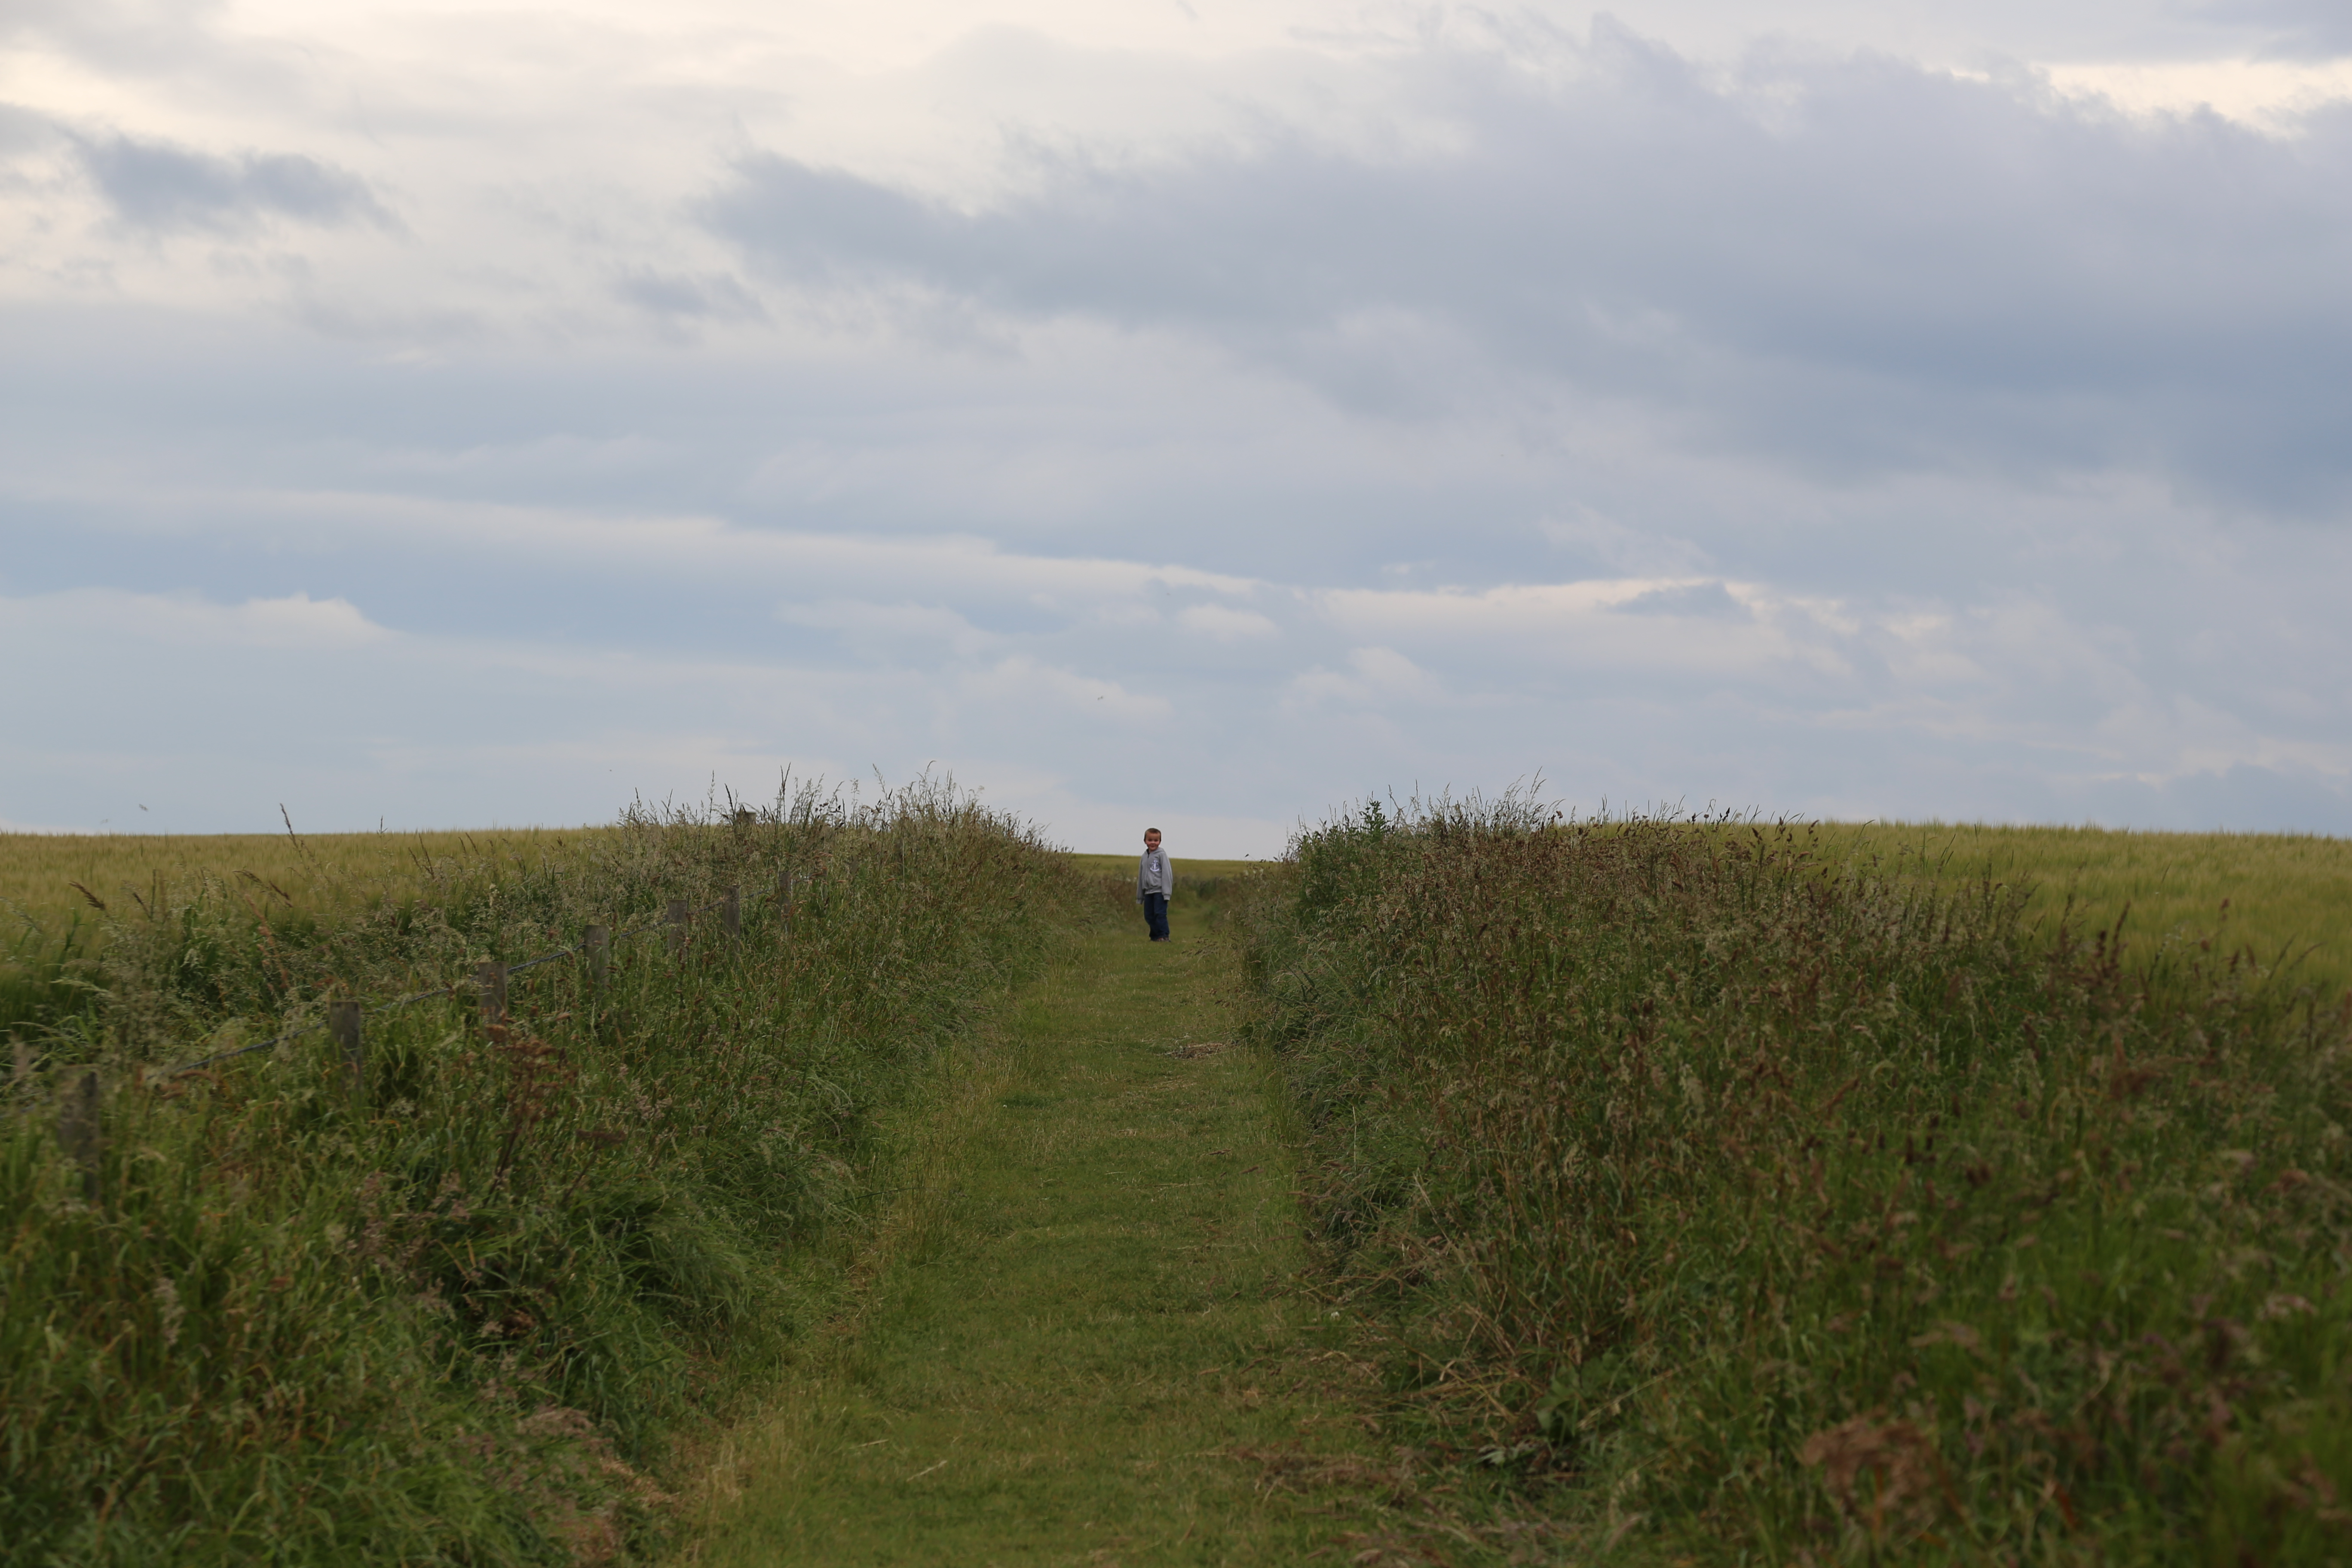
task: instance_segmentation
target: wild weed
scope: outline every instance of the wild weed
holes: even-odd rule
[[[10,1562],[556,1563],[625,1555],[659,1531],[662,1436],[779,1354],[824,1303],[875,1152],[875,1121],[988,994],[1035,960],[1045,928],[1071,905],[1072,879],[1027,829],[928,783],[865,808],[804,794],[761,813],[636,813],[581,853],[495,876],[420,863],[415,883],[453,896],[352,902],[342,920],[310,919],[286,890],[204,879],[110,908],[99,1006],[47,1034],[0,1131],[0,1441],[7,1455],[0,1527]],[[382,998],[460,983],[483,958],[514,962],[577,943],[586,924],[644,925],[673,897],[705,904],[727,885],[769,893],[793,876],[792,900],[751,902],[739,941],[701,919],[677,956],[653,931],[616,943],[603,987],[568,960],[513,973],[505,1017],[485,1022],[468,987],[366,1017],[362,1092],[322,1032],[184,1073],[177,1065],[312,1022],[334,996]],[[104,1084],[95,1201],[53,1132],[59,1097],[92,1070]]]
[[[2345,1356],[2352,1215],[2352,1014],[2345,1000],[2280,983],[2249,954],[2179,943],[2127,966],[2112,931],[2030,938],[2018,923],[2025,891],[1983,883],[1966,892],[1852,874],[1805,828],[1724,818],[1563,822],[1517,798],[1354,812],[1306,835],[1241,917],[1264,1020],[1314,1130],[1317,1219],[1344,1290],[1382,1321],[1400,1397],[1433,1442],[1506,1472],[1620,1543],[1796,1558],[2335,1560],[2352,1546],[2352,1393]]]

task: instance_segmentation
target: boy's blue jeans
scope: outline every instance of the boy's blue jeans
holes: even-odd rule
[[[1151,941],[1165,941],[1170,939],[1167,894],[1149,891],[1141,897]]]

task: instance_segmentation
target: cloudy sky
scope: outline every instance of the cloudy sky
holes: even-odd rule
[[[1180,855],[1276,852],[1296,819],[1370,790],[1496,788],[1538,773],[1570,803],[1723,805],[1824,816],[2352,830],[2352,14],[2337,0],[1812,0],[1481,6],[1213,0],[984,0],[970,5],[614,0],[462,8],[316,0],[0,0],[0,826],[187,831],[404,826],[601,820],[630,798],[769,792],[780,773],[898,780],[935,764],[1080,848],[1124,848],[1149,816]]]

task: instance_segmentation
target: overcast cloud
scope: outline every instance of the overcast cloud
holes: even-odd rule
[[[117,135],[93,141],[76,138],[75,152],[100,195],[129,227],[150,230],[197,229],[222,233],[244,230],[275,216],[329,226],[357,219],[383,223],[386,216],[362,181],[302,155],[249,153],[232,159]]]
[[[0,822],[55,827],[267,826],[280,800],[314,827],[598,819],[635,794],[763,793],[780,771],[896,778],[936,763],[1082,847],[1122,847],[1148,815],[1190,853],[1272,853],[1296,818],[1370,789],[1498,786],[1538,772],[1570,801],[1748,805],[1771,812],[2352,831],[2343,589],[2352,579],[2352,43],[2336,7],[2284,0],[1975,7],[1964,24],[1859,5],[1545,6],[1507,13],[1347,6],[785,9],[548,5],[475,18],[242,4],[16,6],[0,30],[0,637],[10,668]]]

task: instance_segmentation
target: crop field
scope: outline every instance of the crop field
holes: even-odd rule
[[[2064,918],[2085,935],[2112,930],[2122,921],[2126,954],[2149,954],[2165,945],[2216,939],[2225,947],[2252,947],[2268,965],[2289,960],[2294,977],[2325,989],[2352,987],[2352,840],[2302,835],[2148,832],[1984,825],[1825,823],[1817,826],[1814,853],[1825,869],[1935,884],[1954,892],[1988,879],[2028,894],[2021,910],[2021,929],[2047,937]],[[1207,879],[1213,893],[1226,879],[1269,868],[1268,861],[1177,858],[1181,897],[1192,882]],[[1133,856],[1083,854],[1070,858],[1088,872],[1131,878]]]
[[[1300,840],[1295,865],[1245,890],[1245,962],[1308,1138],[1302,1167],[1334,1297],[1365,1321],[1363,1352],[1386,1366],[1395,1423],[1574,1543],[1646,1561],[2336,1562],[2346,1555],[2352,1438],[2344,1347],[2352,1342],[2352,1000],[2271,970],[2262,951],[2187,941],[2122,951],[2093,929],[2057,934],[2016,888],[1919,875],[1916,860],[1871,872],[1862,835],[1741,823],[1636,819],[1567,829],[1511,800],[1341,815]],[[2333,877],[2333,847],[2281,839],[2233,863],[2210,850],[2108,868],[2105,897],[2172,889],[2189,910],[2237,875]],[[2026,843],[2052,867],[2113,837]]]
[[[459,867],[474,874],[528,875],[610,827],[395,833],[209,835],[205,836],[0,834],[0,905],[20,928],[27,922],[55,931],[91,905],[149,893],[154,884],[256,879],[300,906],[334,910],[430,896]]]
[[[1826,861],[1842,869],[1932,880],[1955,890],[1979,878],[2032,889],[2021,915],[2026,929],[2046,931],[2069,912],[2085,932],[2114,929],[2120,918],[2127,954],[2150,954],[2165,943],[2214,940],[2226,948],[2252,946],[2268,965],[2290,958],[2295,975],[2325,989],[2352,987],[2352,840],[2302,835],[2126,832],[2098,829],[1922,824],[1877,826],[1827,824],[1819,832]]]
[[[88,1002],[87,985],[109,935],[111,913],[139,910],[158,900],[205,897],[228,908],[244,907],[256,921],[266,905],[278,922],[329,923],[394,907],[442,903],[469,898],[504,879],[541,875],[555,862],[584,850],[610,827],[317,835],[0,835],[0,1029],[43,1023]]]

